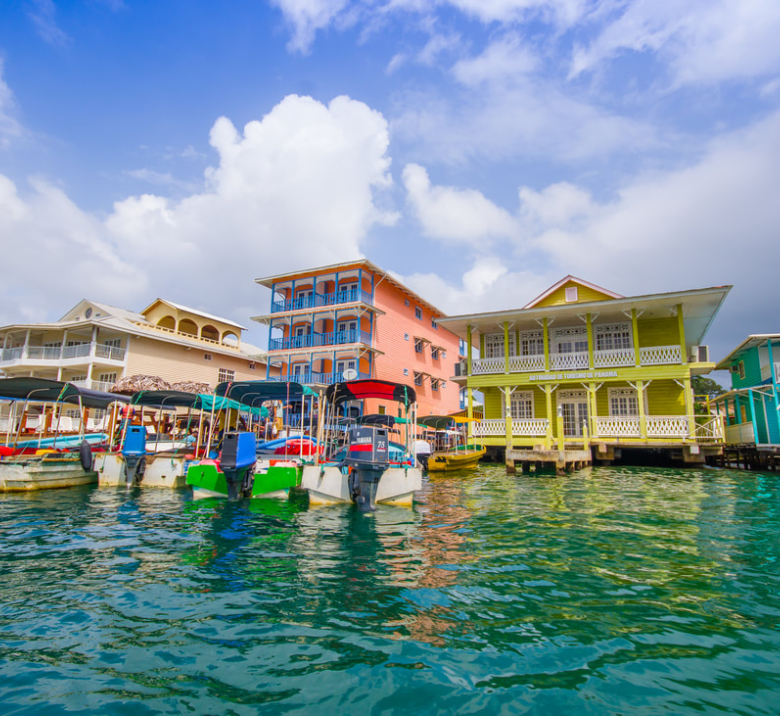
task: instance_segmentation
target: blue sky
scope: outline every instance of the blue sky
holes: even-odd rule
[[[780,3],[770,0],[266,0],[133,2],[129,0],[20,0],[0,5],[0,238],[5,255],[0,322],[55,319],[83,297],[138,310],[159,296],[241,321],[268,310],[268,295],[253,278],[363,256],[390,270],[442,310],[452,313],[512,308],[523,304],[568,273],[626,295],[735,284],[708,338],[717,359],[751,332],[778,332],[776,281],[780,236]],[[248,337],[260,346],[267,336],[259,326]]]

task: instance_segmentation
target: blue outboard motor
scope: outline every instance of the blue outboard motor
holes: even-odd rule
[[[248,432],[226,432],[223,437],[220,467],[225,475],[228,488],[228,499],[235,499],[246,494],[251,490],[253,470],[256,460],[256,445],[255,434]]]
[[[353,427],[349,434],[349,448],[344,463],[349,466],[349,486],[352,499],[362,512],[375,511],[375,497],[379,481],[388,467],[389,457],[389,438],[387,428],[374,426]]]
[[[127,485],[133,484],[140,481],[143,476],[145,469],[146,445],[146,428],[140,425],[128,425],[122,449],[122,453],[125,463],[125,480]]]

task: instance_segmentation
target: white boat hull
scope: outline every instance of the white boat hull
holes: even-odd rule
[[[147,454],[145,458],[145,468],[142,478],[135,480],[139,485],[147,487],[156,487],[177,488],[186,486],[186,470],[190,461],[182,455]],[[125,465],[124,456],[120,453],[106,453],[95,460],[95,468],[98,472],[100,486],[126,486]]]
[[[55,489],[94,484],[98,482],[98,474],[94,470],[86,471],[82,468],[78,453],[69,455],[33,456],[0,460],[0,492],[17,492]]]
[[[345,468],[325,465],[308,465],[303,468],[301,488],[308,490],[310,504],[314,505],[352,503],[349,487],[349,476]],[[384,471],[377,485],[375,502],[380,503],[412,506],[414,493],[422,488],[422,469],[413,467],[390,467]]]

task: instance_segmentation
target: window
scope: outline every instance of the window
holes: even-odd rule
[[[74,383],[78,382],[82,382],[87,380],[87,376],[88,375],[85,374],[81,375],[77,375],[73,376],[67,380]]]
[[[742,380],[746,379],[745,378],[745,370],[744,361],[740,361],[737,366],[739,377]]]
[[[636,391],[632,388],[610,388],[608,392],[609,400],[610,416],[639,416],[637,395]]]
[[[578,299],[578,289],[575,285],[575,287],[567,287],[565,290],[565,302],[576,302]]]
[[[404,340],[408,341],[410,338],[409,334],[404,333]]]
[[[248,367],[249,370],[254,370],[256,369],[256,365],[255,362],[249,362]]]
[[[599,351],[605,351],[627,349],[632,349],[632,333],[630,324],[626,323],[620,323],[616,324],[598,324],[594,326],[595,334],[595,348]]]
[[[384,405],[379,405],[378,408],[378,414],[381,415],[385,415],[386,413],[386,406]]]
[[[107,339],[103,340],[103,345],[108,347],[119,348],[121,347],[121,338],[114,338],[112,339]]]
[[[588,353],[587,328],[582,326],[580,327],[568,327],[555,330],[555,344],[557,353]]]
[[[422,386],[423,382],[423,377],[422,373],[416,372],[414,374],[414,385],[418,386]]]
[[[218,374],[218,382],[224,382],[233,381],[235,376],[235,371],[228,369],[220,368]]]
[[[431,350],[431,358],[434,360],[439,360],[439,348],[432,345]]]
[[[105,373],[99,374],[98,381],[105,383],[116,383],[117,379],[117,372],[112,372],[110,373]]]
[[[511,397],[510,408],[512,419],[533,419],[534,415],[533,395],[533,391],[522,391],[513,393]]]
[[[421,307],[417,306],[415,308],[415,317],[421,321],[423,317],[423,313]]]
[[[495,334],[485,334],[485,353],[487,358],[504,358],[504,333],[497,333]],[[515,355],[515,332],[509,332],[509,355]]]
[[[438,330],[438,324],[436,320],[432,318],[431,322],[432,326],[435,330]]]
[[[212,354],[206,353],[204,353],[204,360],[209,361],[211,361],[213,358]]]
[[[416,353],[423,353],[424,347],[424,341],[421,339],[415,339],[415,344],[414,348]]]
[[[403,374],[404,376],[408,376],[409,374],[409,370],[408,368],[404,368],[403,370]]]
[[[438,392],[439,390],[439,380],[431,378],[431,390],[434,391]]]
[[[543,331],[525,331],[520,334],[520,340],[521,356],[529,356],[544,355]]]
[[[405,299],[405,305],[407,308],[410,304],[409,300],[407,299]]]

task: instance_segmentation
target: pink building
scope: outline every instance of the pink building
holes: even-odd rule
[[[418,394],[418,415],[445,415],[458,411],[461,405],[458,385],[449,381],[460,358],[458,337],[436,323],[444,314],[382,269],[365,259],[257,279],[257,283],[272,290],[271,313],[252,318],[269,326],[268,375],[278,372],[282,378],[310,385],[323,385],[359,378],[374,378],[413,386]],[[365,412],[381,413],[395,411],[396,405],[366,404]]]

